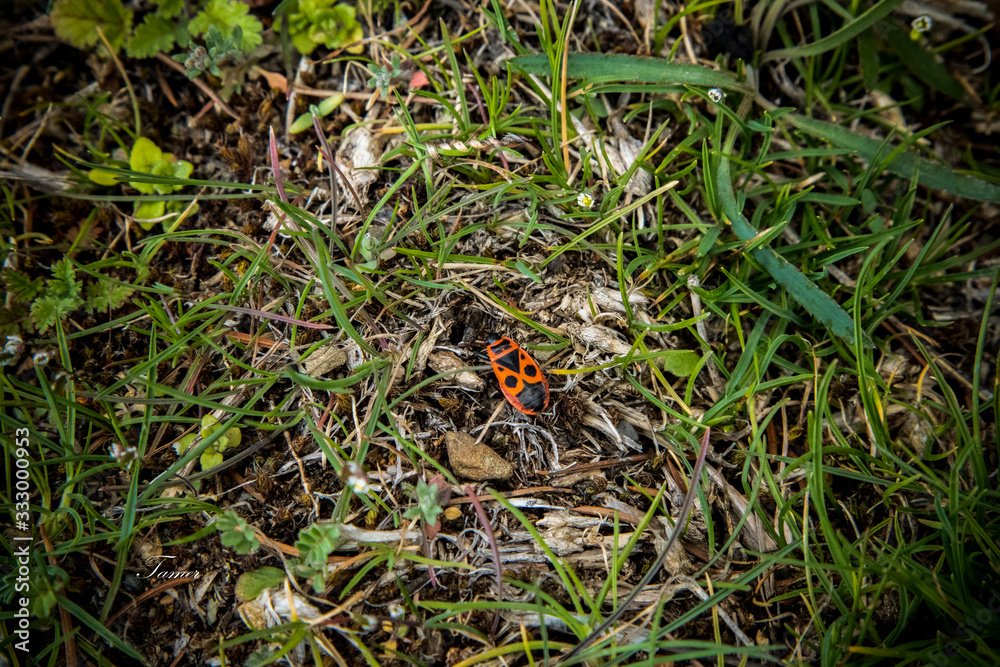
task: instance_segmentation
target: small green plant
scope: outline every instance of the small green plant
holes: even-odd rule
[[[215,29],[221,37],[215,41],[233,43],[240,54],[248,53],[262,43],[262,23],[249,12],[249,6],[238,0],[152,0],[157,9],[144,15],[142,21],[132,30],[134,16],[132,11],[125,8],[121,0],[56,0],[50,16],[58,36],[77,48],[91,47],[99,42],[98,28],[103,32],[113,50],[117,51],[124,45],[129,57],[142,58],[154,57],[158,52],[170,52],[174,47],[188,48],[193,37],[204,35],[207,42],[211,29]]]
[[[15,600],[25,594],[25,590],[30,591],[28,608],[32,616],[40,619],[49,618],[57,606],[57,596],[64,590],[69,578],[68,573],[61,568],[47,564],[36,557],[29,570],[27,584],[22,574],[18,572],[18,568],[13,568],[0,579],[0,601],[8,608],[13,608]]]
[[[406,510],[403,516],[409,519],[421,519],[427,527],[437,524],[437,518],[443,511],[439,494],[438,483],[428,484],[421,478],[415,489],[415,493],[417,500],[417,505]]]
[[[145,137],[139,137],[133,146],[129,156],[129,166],[133,171],[150,175],[181,179],[189,177],[193,170],[193,166],[190,162],[177,159],[173,154],[164,152],[152,141]],[[142,221],[162,217],[167,211],[180,212],[186,206],[181,202],[148,201],[144,202],[135,201],[133,209],[134,215],[145,230],[149,231],[155,223]],[[169,194],[181,189],[183,185],[164,183],[149,183],[137,181],[128,181],[130,185],[143,194]],[[109,186],[117,184],[118,180],[114,173],[101,169],[93,169],[89,174],[89,178],[96,183]]]
[[[133,171],[174,178],[187,178],[193,170],[193,165],[189,162],[176,159],[173,154],[164,152],[150,140],[141,136],[134,145],[130,154],[130,166]],[[149,232],[154,223],[141,222],[141,219],[158,218],[164,215],[168,207],[166,202],[161,201],[141,202],[134,203],[134,216],[140,220],[140,225]],[[130,185],[145,194],[167,194],[182,189],[182,185],[145,183],[130,180]],[[179,202],[170,202],[170,208],[178,212],[184,206]]]
[[[259,542],[254,530],[247,521],[232,511],[227,510],[215,520],[215,527],[221,533],[220,540],[224,546],[230,547],[242,554],[247,554],[259,548]]]
[[[385,66],[368,66],[374,76],[369,79],[367,83],[369,88],[375,88],[379,90],[382,97],[387,99],[389,95],[389,90],[391,86],[397,85],[407,78],[408,72],[401,70],[401,59],[397,54],[393,54],[391,61],[392,68]]]
[[[248,14],[249,10],[248,6],[244,3],[233,0],[209,0],[203,11],[199,13],[189,22],[188,29],[192,35],[200,35],[207,34],[211,27],[215,27],[221,34],[227,38],[233,37],[240,51],[249,52],[262,43],[262,24],[257,18]],[[237,39],[237,29],[239,29],[239,36]]]
[[[193,79],[207,71],[216,76],[222,76],[219,66],[229,60],[234,60],[242,54],[240,47],[242,36],[242,28],[237,25],[230,36],[224,36],[217,26],[211,24],[205,36],[206,46],[196,46],[190,53],[173,55],[173,59],[184,64],[188,78]]]
[[[287,9],[287,28],[293,44],[302,54],[307,55],[321,45],[329,49],[337,49],[360,41],[363,37],[363,31],[356,18],[356,7],[346,3],[334,4],[334,0],[299,0],[290,4]],[[351,53],[360,53],[363,47],[359,44],[346,49]],[[278,27],[283,27],[285,22],[281,21]]]
[[[334,110],[344,101],[344,94],[336,94],[325,98],[317,105],[310,105],[309,111],[299,116],[292,124],[289,128],[289,132],[293,134],[301,132],[313,126],[313,117],[322,118],[328,115]]]
[[[222,463],[224,459],[223,452],[227,449],[238,447],[242,439],[240,428],[232,427],[203,452],[199,460],[202,470],[207,470]],[[174,450],[181,456],[199,437],[203,440],[210,437],[223,426],[212,414],[206,414],[202,419],[201,429],[197,435],[193,433],[183,437],[174,444]]]
[[[13,296],[17,303],[9,306],[11,315],[23,314],[23,307],[29,303],[30,322],[37,333],[42,334],[74,311],[81,310],[89,312],[113,310],[124,304],[135,290],[130,287],[106,280],[83,283],[77,280],[74,266],[68,258],[64,258],[51,267],[52,277],[44,280],[40,278],[31,279],[12,270],[5,270],[3,275],[8,293]],[[4,333],[13,334],[20,328],[16,319],[10,319],[0,329]]]
[[[339,526],[335,524],[328,524],[315,523],[301,531],[295,546],[299,551],[298,572],[307,578],[311,578],[313,582],[313,588],[318,593],[324,589],[327,570],[327,560],[329,556],[339,545],[341,541]]]
[[[379,244],[379,239],[370,233],[366,232],[362,240],[360,251],[366,261],[358,263],[354,266],[359,270],[369,272],[375,271],[378,267],[379,259],[378,253],[376,252]]]

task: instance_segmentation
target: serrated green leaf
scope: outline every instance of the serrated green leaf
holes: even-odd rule
[[[184,0],[152,0],[159,8],[155,13],[165,18],[171,18],[178,15],[184,8]]]
[[[293,44],[302,54],[307,55],[322,43],[330,50],[355,44],[346,49],[350,53],[361,53],[363,46],[355,43],[363,39],[363,29],[356,19],[356,7],[348,3],[336,3],[336,0],[302,0],[289,6],[287,11],[288,19],[287,24],[283,21],[275,23],[276,29],[283,30],[287,27]]]
[[[99,41],[98,27],[102,31],[114,51],[119,50],[131,29],[133,17],[132,11],[125,9],[121,0],[56,0],[51,13],[51,20],[59,37],[77,48],[85,48],[93,45]]]
[[[224,36],[232,35],[235,28],[239,26],[242,31],[240,45],[241,51],[248,52],[252,50],[262,42],[261,32],[262,28],[261,22],[252,15],[247,15],[249,10],[246,4],[233,0],[210,0],[205,9],[189,22],[188,29],[192,35],[200,35],[206,33],[211,26],[217,27]]]
[[[12,294],[20,301],[26,303],[33,301],[39,295],[43,292],[44,286],[44,282],[41,278],[29,279],[28,277],[10,269],[3,270],[3,277],[8,293]]]
[[[137,26],[132,37],[127,42],[127,52],[130,57],[142,58],[153,57],[158,52],[168,52],[179,44],[183,46],[188,42],[188,32],[184,26],[176,24],[158,13],[152,13],[146,15],[142,23]]]
[[[436,483],[428,485],[423,479],[419,479],[415,491],[417,499],[417,505],[408,509],[404,514],[404,518],[420,518],[429,526],[433,525],[437,522],[437,517],[443,510],[439,501],[438,487]]]
[[[246,554],[258,548],[259,542],[254,530],[243,518],[231,511],[227,511],[215,521],[216,529],[221,533],[220,540],[223,545],[233,548],[239,553]]]
[[[86,293],[86,303],[88,312],[113,310],[124,304],[135,290],[127,286],[104,281],[87,284]]]
[[[335,524],[326,524],[314,523],[306,529],[300,532],[296,547],[300,553],[300,557],[304,563],[315,565],[324,565],[330,553],[334,552],[340,541],[339,527]]]
[[[299,537],[295,544],[300,554],[300,562],[299,569],[307,577],[313,579],[313,588],[318,592],[322,590],[325,584],[326,566],[328,556],[336,549],[341,540],[338,524],[321,523],[315,523],[299,532]]]
[[[52,297],[43,297],[36,300],[32,303],[30,311],[36,327],[39,333],[43,333],[55,323],[59,314],[58,307],[59,303],[59,299]]]
[[[53,277],[47,281],[45,291],[47,296],[52,296],[67,299],[71,301],[78,301],[80,296],[80,285],[76,282],[75,275],[75,270],[72,263],[68,258],[63,258],[52,267],[52,273]]]

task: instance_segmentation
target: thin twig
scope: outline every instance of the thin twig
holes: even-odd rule
[[[215,104],[228,115],[237,121],[241,120],[239,115],[234,112],[210,87],[199,79],[195,78],[190,81],[207,95],[208,95]],[[160,61],[168,65],[174,69],[186,75],[185,69],[180,63],[176,62],[161,52],[156,55]]]

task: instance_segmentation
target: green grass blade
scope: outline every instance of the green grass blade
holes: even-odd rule
[[[588,82],[610,82],[663,83],[711,88],[715,87],[740,92],[749,92],[748,88],[729,74],[697,65],[671,62],[656,58],[611,54],[588,54],[576,53],[569,55],[567,63],[567,77],[578,79],[586,78]],[[507,62],[528,74],[547,76],[552,74],[548,58],[542,55],[516,57]]]
[[[981,201],[1000,202],[1000,186],[963,174],[910,153],[901,153],[885,167],[888,171],[909,180],[915,173],[919,183],[924,186],[943,190],[951,194]],[[801,130],[839,146],[854,151],[860,157],[868,161],[876,160],[883,144],[836,125],[796,114],[787,114],[788,120]]]
[[[770,248],[756,248],[749,253],[757,261],[801,304],[816,318],[830,328],[834,334],[850,342],[854,341],[855,331],[854,322],[844,309],[827,294],[806,278],[803,274]],[[730,178],[730,159],[722,158],[719,163],[717,175],[718,195],[725,216],[729,219],[736,234],[742,241],[750,241],[756,236],[756,232],[738,209]],[[865,345],[871,348],[873,344],[867,334],[863,334]]]
[[[860,34],[890,13],[894,9],[904,0],[884,0],[828,36],[805,45],[775,50],[767,53],[761,58],[761,63],[776,59],[797,58],[816,55],[826,52],[844,44]]]

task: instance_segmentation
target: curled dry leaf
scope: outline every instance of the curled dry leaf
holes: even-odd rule
[[[604,519],[597,517],[584,516],[579,514],[565,511],[548,512],[543,518],[535,522],[536,527],[540,527],[544,529],[553,529],[567,526],[582,530],[597,528],[609,524]]]
[[[628,172],[640,156],[644,144],[632,136],[616,114],[609,118],[609,127],[613,136],[611,140],[606,142],[608,160],[613,170],[620,176]],[[640,198],[648,194],[652,189],[652,175],[640,167],[635,170],[625,187],[626,197],[625,204],[630,203],[632,198]],[[646,214],[645,207],[652,211],[652,206],[647,205],[638,210],[638,225],[640,229],[645,227]]]
[[[421,532],[415,530],[405,531],[399,530],[379,531],[367,530],[348,524],[338,524],[341,537],[345,539],[344,543],[338,546],[338,550],[342,551],[359,549],[361,543],[397,543],[403,541],[415,541],[420,540],[422,536]]]
[[[663,569],[670,575],[684,574],[694,570],[687,553],[678,539],[672,546],[663,563]],[[673,525],[664,517],[660,516],[653,519],[660,526],[661,530],[654,530],[654,542],[657,553],[661,553],[665,547],[672,532],[676,527],[676,521]]]
[[[632,348],[621,337],[619,333],[608,327],[598,324],[582,325],[570,321],[562,326],[571,336],[574,343],[578,343],[588,349],[593,348],[617,356],[626,356]]]
[[[574,316],[587,324],[598,323],[609,320],[622,326],[626,324],[624,316],[627,312],[620,291],[615,288],[600,286],[579,286],[564,296],[557,308],[570,316]],[[642,293],[635,291],[628,295],[629,304],[636,319],[641,322],[649,324],[655,323],[647,311],[651,300]]]
[[[200,605],[205,595],[212,586],[216,577],[220,572],[216,570],[202,575],[197,581],[192,594],[191,603],[194,607]]]
[[[428,361],[429,356],[436,346],[438,338],[444,333],[445,329],[440,317],[437,317],[426,339],[422,341],[417,349],[413,367],[413,373],[418,374],[423,373]]]
[[[647,29],[651,26],[655,27],[655,12],[656,4],[651,0],[636,0],[634,3],[634,11],[635,17],[641,26]]]
[[[265,79],[270,89],[278,90],[283,94],[287,94],[288,88],[287,78],[282,74],[265,70],[257,66],[251,67],[251,76],[259,76]]]
[[[240,605],[237,613],[250,630],[262,630],[298,620],[312,621],[321,617],[321,612],[301,595],[282,586],[263,590],[256,598]],[[313,630],[312,634],[316,641],[329,656],[338,655],[337,651],[320,630]],[[304,638],[301,643],[294,648],[289,657],[296,661],[290,664],[304,664],[306,642]]]
[[[552,476],[549,481],[552,486],[559,488],[571,488],[575,487],[579,484],[584,483],[593,488],[600,489],[606,488],[608,483],[607,479],[603,472],[599,470],[585,470],[574,472],[571,467],[569,471]]]
[[[605,492],[596,496],[605,508],[617,513],[620,522],[637,526],[641,524],[645,517],[645,513],[634,507],[616,498],[613,494]]]
[[[545,626],[551,631],[566,633],[572,633],[572,631],[563,619],[554,615],[542,614],[532,611],[529,612],[511,611],[504,608],[501,612],[501,617],[507,622],[512,624],[515,628],[519,626],[534,628],[539,627],[544,622]],[[589,621],[585,616],[573,613],[572,615],[580,624],[585,624]]]
[[[136,552],[140,560],[145,564],[161,557],[163,553],[161,542],[157,534],[153,533],[150,537],[140,539],[136,547]]]
[[[376,132],[372,132],[366,123],[356,125],[348,131],[336,155],[337,162],[364,204],[368,188],[380,177],[378,167],[381,162],[386,136]],[[376,105],[367,113],[366,120],[375,120],[380,112],[380,106]],[[348,199],[346,203],[351,204],[354,199]]]
[[[614,180],[628,172],[641,154],[644,143],[632,137],[617,115],[612,115],[608,122],[609,136],[602,142],[602,146],[595,145],[594,137],[596,133],[588,118],[578,119],[571,114],[570,118],[581,140],[592,156],[591,161],[592,165],[601,171],[602,177],[610,186]],[[626,203],[630,203],[633,197],[640,198],[652,190],[652,176],[639,166],[625,186]],[[645,211],[640,209],[638,213],[638,228],[645,228]]]
[[[626,310],[620,290],[607,287],[598,287],[592,291],[594,302],[597,307],[603,310],[608,310],[619,313],[625,314]],[[650,302],[649,298],[638,292],[633,292],[627,295],[629,304],[632,307],[633,311],[640,310],[644,312]]]
[[[468,367],[467,364],[454,353],[447,350],[441,350],[430,354],[428,358],[428,365],[437,373],[445,373]],[[482,391],[485,386],[484,380],[472,371],[463,371],[450,376],[450,378],[445,381],[473,391]]]
[[[642,446],[628,438],[624,437],[614,425],[610,416],[604,408],[592,401],[588,400],[582,403],[585,410],[581,416],[581,420],[583,425],[599,431],[609,436],[616,445],[623,451],[629,447],[638,451],[642,451]]]
[[[551,551],[557,556],[562,557],[574,553],[582,552],[585,549],[582,543],[584,534],[581,530],[567,526],[560,526],[547,529],[541,533],[542,538]],[[537,549],[539,545],[535,545]]]
[[[321,616],[320,611],[305,598],[294,591],[287,595],[283,586],[263,590],[256,598],[241,605],[238,609],[240,617],[250,630],[258,630],[272,627],[289,622],[294,618],[312,620]]]
[[[345,365],[348,361],[348,352],[346,348],[335,344],[331,344],[321,348],[310,354],[303,363],[303,369],[306,375],[313,377],[320,377]]]

